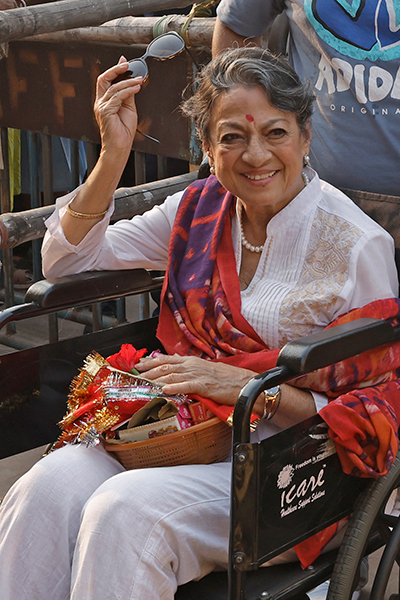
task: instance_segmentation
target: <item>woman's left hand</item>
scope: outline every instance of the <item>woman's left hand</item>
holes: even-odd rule
[[[242,388],[256,373],[250,370],[210,361],[195,357],[184,357],[176,355],[142,359],[135,367],[145,378],[164,384],[164,393],[169,394],[195,394],[215,401],[221,404],[234,405]]]

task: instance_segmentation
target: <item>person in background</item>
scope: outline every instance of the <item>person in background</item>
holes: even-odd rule
[[[184,113],[193,118],[211,166],[211,174],[142,215],[110,225],[115,189],[130,152],[137,125],[135,97],[140,92],[142,79],[115,80],[128,69],[124,58],[98,78],[95,108],[103,143],[99,161],[82,187],[57,200],[56,209],[46,223],[48,229],[43,244],[43,268],[47,278],[90,270],[144,268],[167,271],[157,336],[166,354],[138,362],[135,367],[144,377],[162,384],[165,394],[195,394],[229,417],[241,390],[251,377],[275,365],[279,348],[289,341],[339,323],[344,312],[349,320],[372,314],[399,315],[399,306],[395,298],[398,286],[392,238],[341,192],[323,180],[307,165],[314,94],[285,61],[259,48],[238,48],[218,55],[201,73],[195,94],[183,104]],[[228,553],[231,462],[126,470],[101,444],[89,447],[79,443],[62,446],[41,460],[9,490],[0,508],[0,600],[112,600],[116,598],[173,600],[177,586],[228,566]],[[363,383],[374,375],[374,388],[343,390],[343,394],[328,403],[328,395],[339,373],[314,373],[297,385],[285,384],[258,397],[253,408],[260,418],[252,439],[261,440],[320,411],[333,433],[345,470],[377,478],[395,453],[400,405],[396,372],[383,374],[383,378],[355,359],[347,376],[359,373]],[[300,560],[305,567],[339,540],[341,525],[334,525],[328,536],[316,537],[278,557],[276,561]],[[366,440],[361,425],[367,427],[370,443],[343,449],[342,431],[353,440]],[[377,414],[386,427],[375,428],[373,421]],[[346,428],[334,417],[346,413]],[[349,382],[340,368],[340,386]],[[375,360],[375,369],[386,363]]]
[[[399,4],[394,0],[373,0],[346,2],[334,0],[221,0],[217,10],[217,18],[213,40],[213,55],[235,43],[241,44],[251,42],[260,45],[263,33],[268,32],[278,15],[286,15],[289,33],[288,44],[288,58],[302,80],[311,82],[316,96],[316,107],[312,123],[311,164],[323,179],[340,188],[355,189],[384,194],[400,195],[398,168],[400,157],[400,34],[399,26],[400,14]]]

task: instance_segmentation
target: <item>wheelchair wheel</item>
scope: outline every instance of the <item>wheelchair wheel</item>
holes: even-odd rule
[[[385,514],[385,508],[392,491],[400,485],[400,452],[399,452],[388,474],[378,479],[372,481],[359,500],[349,522],[334,568],[328,593],[327,600],[349,600],[358,583],[360,566],[363,556],[368,552],[367,547],[372,536],[380,536],[382,541],[381,545],[385,545],[381,560],[376,573],[369,600],[380,600],[384,598],[385,592],[394,563],[400,563],[400,518]]]

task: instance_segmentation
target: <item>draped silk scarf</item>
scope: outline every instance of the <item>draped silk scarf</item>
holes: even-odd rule
[[[269,349],[240,312],[241,303],[239,282],[232,240],[231,219],[235,206],[234,197],[223,188],[214,175],[207,179],[194,182],[183,195],[172,231],[169,250],[169,260],[164,284],[160,317],[157,335],[169,354],[192,355],[253,370],[259,373],[275,366],[280,349]],[[386,474],[398,450],[398,422],[400,418],[400,343],[394,343],[362,354],[300,377],[291,383],[297,387],[325,393],[329,398],[329,403],[319,413],[329,426],[329,434],[335,442],[344,472],[363,477],[376,477]],[[390,319],[397,325],[400,317],[400,300],[387,298],[353,310],[335,320],[329,328],[363,317]],[[338,530],[335,524],[295,547],[303,567],[311,564]],[[218,404],[202,397],[203,402],[224,421],[232,412],[232,407]]]

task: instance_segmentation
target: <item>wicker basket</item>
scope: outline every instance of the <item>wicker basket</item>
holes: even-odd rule
[[[143,441],[118,444],[105,444],[105,448],[116,456],[126,469],[132,469],[149,467],[170,466],[188,464],[207,464],[224,461],[229,455],[231,449],[232,429],[225,423],[216,417],[186,429]]]

